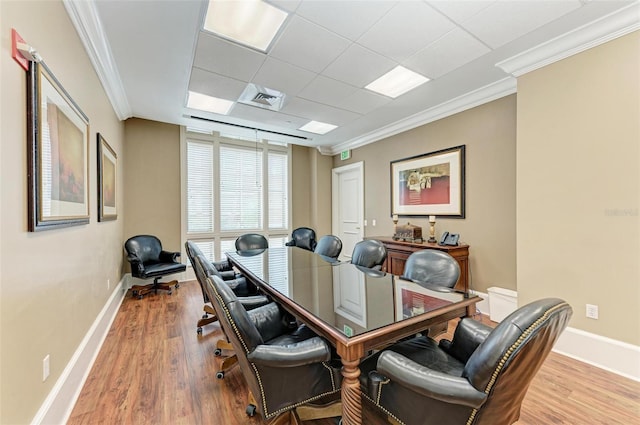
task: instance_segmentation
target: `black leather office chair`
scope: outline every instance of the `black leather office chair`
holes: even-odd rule
[[[419,337],[398,343],[364,361],[361,365],[361,383],[363,393],[368,400],[389,415],[405,425],[510,425],[518,420],[522,401],[532,380],[560,335],[567,325],[572,314],[572,308],[563,300],[552,298],[533,302],[520,308],[503,320],[495,329],[469,318],[460,320],[451,341],[443,340],[438,343],[427,337]]]
[[[170,295],[172,291],[172,287],[178,288],[179,284],[177,280],[166,282],[158,282],[164,276],[184,271],[186,270],[186,266],[176,260],[181,254],[178,252],[171,252],[163,250],[161,242],[157,237],[150,235],[138,235],[128,239],[125,243],[124,247],[127,253],[127,259],[131,266],[131,272],[133,277],[144,279],[154,278],[153,284],[143,285],[134,285],[131,287],[132,295],[136,296],[140,299],[145,295],[151,292],[157,293],[159,289],[166,290]]]
[[[216,275],[207,279],[207,287],[221,314],[220,323],[227,332],[236,353],[242,371],[251,393],[247,414],[252,417],[257,410],[265,420],[281,416],[295,424],[298,416],[293,410],[302,405],[326,398],[338,399],[341,381],[340,362],[332,359],[332,350],[326,341],[318,336],[305,325],[299,325],[274,302],[247,312],[233,292]],[[338,409],[328,409],[326,413],[331,416],[338,414],[340,405],[336,402]],[[328,416],[322,415],[315,418]]]
[[[228,261],[212,262],[207,259],[197,245],[192,241],[185,242],[185,249],[193,268],[202,291],[204,304],[203,308],[204,314],[201,319],[197,322],[197,333],[202,335],[202,327],[206,325],[218,321],[217,317],[204,288],[204,280],[209,274],[221,277],[232,289],[238,295],[244,297],[257,294],[257,288],[240,275],[235,273]],[[206,274],[199,275],[196,265],[196,257],[201,256],[204,260],[204,267]]]
[[[294,246],[302,248],[310,251],[314,251],[316,244],[316,234],[314,230],[308,227],[301,227],[294,229],[291,236],[291,240],[284,245],[289,246]]]
[[[329,259],[336,260],[339,256],[341,252],[342,248],[342,242],[337,236],[331,235],[326,235],[321,237],[318,241],[314,250],[314,252],[325,257]]]
[[[254,233],[247,233],[249,234],[244,234],[237,238],[235,242],[235,247],[238,252],[264,249],[268,249],[268,242],[266,238],[262,235]]]
[[[358,242],[354,247],[352,254],[351,263],[364,267],[377,270],[381,270],[383,264],[386,259],[387,255],[386,247],[378,240],[371,239]]]
[[[426,288],[442,292],[447,292],[452,291],[460,275],[460,267],[457,261],[448,253],[432,249],[425,249],[411,254],[406,261],[404,271],[400,278],[414,282]]]

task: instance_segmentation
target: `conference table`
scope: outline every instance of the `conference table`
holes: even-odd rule
[[[226,253],[227,258],[245,277],[335,347],[342,363],[342,382],[341,393],[343,425],[362,425],[361,394],[359,380],[361,360],[372,350],[383,348],[396,341],[452,319],[475,314],[475,304],[481,300],[477,296],[455,292],[442,292],[429,290],[399,277],[354,265],[348,262],[337,262],[298,247],[279,247],[266,249]]]

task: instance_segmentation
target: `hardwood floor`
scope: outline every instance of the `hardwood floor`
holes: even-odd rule
[[[196,323],[202,315],[203,300],[199,285],[194,281],[184,283],[171,295],[161,294],[148,296],[141,300],[126,296],[69,419],[68,424],[200,424],[223,425],[261,425],[265,423],[258,415],[250,419],[245,413],[248,395],[241,372],[236,367],[221,380],[214,377],[223,358],[214,355],[216,341],[224,337],[217,323],[204,326],[202,337],[196,334]],[[574,425],[627,425],[640,423],[640,383],[627,379],[552,352],[533,382],[524,401],[519,425],[569,424]],[[387,423],[374,412],[365,412],[364,423],[370,425]],[[337,423],[336,418],[304,422],[307,425],[332,425]],[[449,334],[456,324],[450,323]]]

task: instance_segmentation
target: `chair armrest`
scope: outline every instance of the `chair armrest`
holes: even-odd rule
[[[480,344],[485,340],[493,328],[478,321],[469,318],[465,318],[460,321],[457,326],[452,341],[441,340],[439,344],[442,349],[452,356],[463,363],[467,362],[469,358]]]
[[[127,257],[127,261],[131,264],[132,274],[134,277],[142,275],[144,272],[144,267],[143,263],[136,254],[128,254]]]
[[[233,271],[233,267],[232,266],[227,259],[226,261],[222,260],[224,261],[212,262],[211,263],[218,271],[222,273],[223,272]]]
[[[285,246],[296,246],[295,241],[293,240],[287,242],[286,241]]]
[[[159,255],[159,260],[162,262],[178,262],[177,258],[181,256],[180,252],[171,252],[162,250]]]
[[[269,345],[263,344],[256,347],[247,357],[250,362],[260,365],[274,367],[296,367],[331,360],[331,351],[327,343],[321,337],[314,337],[294,344],[284,345]]]
[[[231,280],[236,279],[236,274],[234,270],[226,270],[224,271],[219,271],[220,276],[223,280],[227,281]]]
[[[271,302],[266,296],[262,295],[258,295],[254,296],[241,297],[238,299],[245,309],[245,310],[249,311],[268,304]]]
[[[278,305],[274,301],[267,304],[253,309],[247,312],[249,318],[254,325],[261,337],[263,341],[267,341],[282,335],[288,331],[288,323]]]
[[[486,394],[475,389],[466,378],[453,376],[427,368],[400,354],[390,351],[385,351],[380,356],[377,363],[377,372],[389,378],[394,382],[412,391],[427,397],[448,403],[467,406],[476,409],[482,406],[487,398]]]

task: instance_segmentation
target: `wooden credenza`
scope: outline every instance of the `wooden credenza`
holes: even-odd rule
[[[381,241],[385,246],[387,250],[387,258],[382,268],[388,273],[399,276],[403,275],[406,259],[414,252],[426,249],[434,249],[446,252],[456,259],[460,266],[461,272],[460,277],[455,286],[456,290],[465,292],[469,292],[469,245],[463,244],[456,246],[441,246],[436,243],[429,243],[425,242],[421,243],[397,241],[390,237],[378,236],[366,237],[366,239],[375,239]]]

